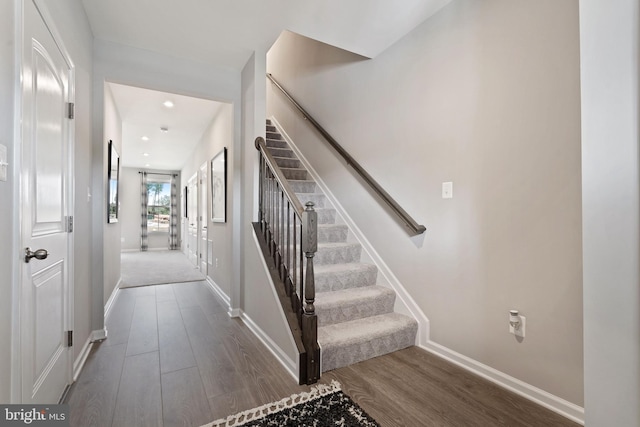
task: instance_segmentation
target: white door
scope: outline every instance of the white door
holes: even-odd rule
[[[68,197],[70,185],[69,172],[70,122],[67,103],[71,92],[71,70],[32,1],[24,1],[25,20],[23,80],[22,142],[21,197],[22,221],[21,236],[23,248],[42,249],[48,252],[46,259],[31,258],[28,263],[23,259],[21,291],[21,325],[22,403],[57,403],[65,388],[71,381],[71,348],[67,346],[66,332],[71,322],[71,313],[69,281],[69,235],[67,231],[67,217],[71,209]]]
[[[199,237],[198,235],[199,246],[198,250],[199,254],[199,267],[201,272],[207,277],[207,241],[208,235],[207,231],[208,217],[208,213],[207,170],[208,162],[205,162],[200,169],[200,187],[199,210]]]
[[[188,249],[187,254],[189,259],[195,267],[198,267],[198,208],[198,182],[197,173],[191,177],[188,182]]]

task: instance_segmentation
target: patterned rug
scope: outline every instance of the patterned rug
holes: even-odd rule
[[[329,385],[321,384],[313,387],[309,392],[305,392],[253,409],[236,414],[223,419],[218,420],[201,427],[220,427],[253,426],[257,427],[308,426],[334,426],[355,427],[359,426],[374,427],[379,427],[379,424],[375,421],[348,396],[341,391],[340,384],[334,380]]]

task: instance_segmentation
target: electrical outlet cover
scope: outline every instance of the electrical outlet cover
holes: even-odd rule
[[[509,332],[514,335],[520,337],[524,338],[525,336],[526,324],[526,317],[521,315],[519,316],[520,320],[520,327],[516,330],[510,323],[509,326]]]

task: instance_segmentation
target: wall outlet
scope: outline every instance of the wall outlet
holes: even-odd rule
[[[448,199],[453,197],[453,183],[451,182],[443,182],[442,185],[442,198],[444,199]]]
[[[7,151],[7,147],[4,145],[0,145],[0,181],[7,181],[7,170],[8,164]]]
[[[514,335],[518,337],[525,337],[526,317],[519,314],[520,324],[518,328],[519,329],[514,328],[509,322],[509,332]]]

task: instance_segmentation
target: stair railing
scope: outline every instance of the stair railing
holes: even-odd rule
[[[275,160],[267,148],[265,141],[261,136],[255,139],[255,145],[260,154],[259,179],[259,219],[260,229],[268,245],[268,250],[278,270],[279,276],[285,286],[285,291],[291,302],[292,310],[296,313],[302,337],[306,360],[300,362],[305,368],[301,374],[301,383],[312,384],[320,378],[320,352],[317,340],[317,317],[314,306],[315,298],[314,256],[317,251],[317,213],[314,209],[314,204],[310,201],[303,207]]]
[[[309,121],[335,150],[343,157],[347,164],[351,166],[360,176],[373,190],[391,209],[398,217],[407,228],[410,235],[419,235],[426,231],[425,226],[417,223],[371,176],[327,131],[282,87],[270,73],[266,75],[271,81],[301,113],[304,119]]]

